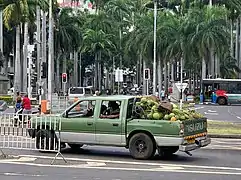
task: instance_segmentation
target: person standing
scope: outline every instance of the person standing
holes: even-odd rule
[[[166,100],[165,99],[165,92],[163,88],[161,91],[161,93],[160,91],[162,101]]]
[[[22,102],[22,105],[24,109],[23,110],[23,114],[31,114],[32,112],[31,105],[31,101],[28,96],[29,95],[25,95]]]
[[[17,95],[15,107],[15,113],[19,110],[21,109],[22,103],[22,97],[21,97],[19,92],[17,92],[16,95]]]

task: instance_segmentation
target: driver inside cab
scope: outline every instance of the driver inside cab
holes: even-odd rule
[[[83,114],[84,114],[84,117],[90,117],[94,115],[94,104],[93,106],[92,101],[88,101],[87,105],[87,109],[85,110]]]
[[[120,112],[120,108],[117,102],[115,101],[109,101],[108,106],[108,108],[102,113],[101,114],[100,118],[111,118],[109,119],[119,118]]]

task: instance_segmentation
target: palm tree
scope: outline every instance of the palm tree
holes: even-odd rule
[[[192,41],[199,50],[199,54],[202,59],[202,79],[206,77],[206,63],[210,62],[210,69],[209,73],[214,77],[214,67],[213,62],[214,64],[213,56],[214,52],[220,54],[221,51],[224,46],[227,47],[228,45],[229,39],[228,28],[225,17],[223,15],[225,11],[225,9],[218,7],[211,7],[213,8],[206,7],[203,11],[199,11],[199,15],[198,17],[202,19],[196,19],[197,21],[197,29],[195,33],[192,38]],[[210,60],[208,61],[208,57],[209,53],[211,53]]]
[[[240,73],[241,71],[239,67],[237,65],[237,61],[234,57],[230,55],[230,51],[227,51],[223,53],[220,60],[220,70],[221,68],[220,72],[221,78],[238,78],[238,73]]]
[[[74,50],[77,51],[81,44],[82,33],[82,29],[81,29],[84,23],[84,14],[71,8],[63,8],[60,13],[58,19],[56,23],[55,33],[55,47],[57,56],[56,60],[57,80],[57,88],[59,88],[60,82],[59,84],[60,78],[60,59],[62,55],[63,63],[63,68],[62,72],[67,72],[66,58],[67,54],[68,54],[74,51]]]
[[[21,54],[20,47],[20,23],[27,18],[29,14],[27,0],[20,0],[5,7],[3,11],[4,23],[7,28],[10,29],[13,27],[16,27],[16,39],[15,43],[16,43],[15,63],[15,70],[14,87],[15,91],[20,91],[21,89],[21,69],[20,52]]]
[[[84,34],[83,37],[83,43],[82,52],[89,52],[94,54],[95,56],[95,88],[97,88],[100,90],[102,89],[101,76],[102,78],[101,71],[101,64],[102,58],[101,60],[102,54],[102,53],[109,54],[111,50],[112,49],[116,47],[112,41],[113,35],[109,34],[107,34],[103,31],[102,30],[96,31],[92,29],[87,29]]]

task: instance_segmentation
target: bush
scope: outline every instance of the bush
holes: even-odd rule
[[[8,105],[11,104],[13,104],[13,97],[9,96],[0,96],[0,100],[2,100],[6,101]]]

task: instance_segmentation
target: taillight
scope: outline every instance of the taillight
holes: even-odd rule
[[[179,136],[183,136],[184,134],[184,124],[181,123],[180,125],[180,129]]]

